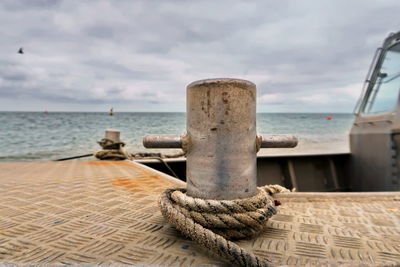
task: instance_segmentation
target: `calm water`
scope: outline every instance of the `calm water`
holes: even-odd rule
[[[102,138],[106,129],[111,128],[121,130],[121,139],[127,144],[126,149],[131,152],[139,152],[148,151],[141,144],[142,137],[146,134],[172,134],[185,132],[185,113],[118,113],[113,116],[109,116],[104,113],[50,113],[46,114],[37,112],[0,112],[0,161],[13,161],[48,160],[91,153],[97,151],[99,147],[96,141]],[[257,128],[260,133],[281,134],[295,134],[299,139],[299,146],[294,149],[271,149],[263,150],[261,154],[314,153],[348,152],[348,134],[353,118],[353,114],[308,114],[264,113],[257,115]],[[326,116],[332,116],[333,120],[327,120]]]

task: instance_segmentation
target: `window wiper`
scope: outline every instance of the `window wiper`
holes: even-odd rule
[[[400,72],[399,72],[395,74],[394,74],[386,80],[381,82],[386,83],[387,83],[399,77],[400,77]],[[379,77],[383,78],[382,79],[387,77],[389,75],[386,73],[381,73],[380,72]],[[385,76],[380,76],[383,75]]]

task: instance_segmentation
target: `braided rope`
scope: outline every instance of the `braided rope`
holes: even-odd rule
[[[104,138],[96,142],[102,147],[102,150],[97,151],[93,155],[97,158],[101,160],[121,160],[130,159],[128,160],[137,159],[156,158],[161,160],[164,158],[175,158],[180,157],[185,155],[185,152],[180,152],[173,154],[151,153],[139,153],[133,154],[128,152],[124,150],[125,143],[121,141],[122,142],[115,142],[112,140]],[[166,165],[168,163],[162,162]],[[167,167],[169,170],[170,168],[168,165]]]
[[[180,188],[168,189],[161,194],[159,201],[160,208],[164,217],[181,232],[188,237],[197,242],[214,254],[225,258],[233,264],[241,266],[273,266],[269,260],[263,260],[254,255],[254,254],[243,249],[233,242],[228,240],[253,237],[258,234],[263,230],[268,219],[277,213],[276,206],[272,196],[273,194],[281,192],[291,192],[284,187],[277,185],[269,185],[271,186],[259,187],[255,196],[246,199],[224,200],[217,200],[194,198],[186,195],[186,189]]]
[[[119,149],[106,149],[108,150],[103,149],[105,150],[100,150],[95,153],[94,156],[99,159],[102,160],[121,160],[130,159],[129,155],[123,151]]]
[[[132,158],[130,154],[123,149],[126,143],[122,142],[115,142],[112,140],[105,138],[104,138],[96,142],[102,147],[102,149],[93,154],[97,158],[101,160],[121,160],[130,159]]]

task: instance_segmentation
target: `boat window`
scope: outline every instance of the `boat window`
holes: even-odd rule
[[[364,109],[364,113],[371,114],[383,113],[385,112],[392,111],[395,107],[397,103],[399,97],[400,83],[400,44],[397,44],[389,49],[385,54],[380,69],[376,75],[376,79],[372,89],[368,96],[368,99]]]

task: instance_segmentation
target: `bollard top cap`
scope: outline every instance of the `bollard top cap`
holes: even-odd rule
[[[223,84],[228,84],[235,85],[242,88],[255,88],[256,86],[255,84],[249,81],[241,79],[229,78],[217,78],[213,79],[206,79],[195,81],[191,83],[187,86],[187,89],[204,86],[214,85]]]
[[[120,130],[114,129],[106,129],[106,132],[116,132],[120,133]]]

